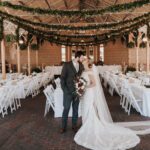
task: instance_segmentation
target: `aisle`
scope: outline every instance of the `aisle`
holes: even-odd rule
[[[63,135],[59,134],[60,120],[61,119],[54,119],[53,116],[53,112],[49,113],[46,118],[43,117],[44,111],[45,101],[45,97],[42,93],[36,97],[32,99],[30,97],[25,100],[22,101],[22,108],[15,112],[11,115],[6,116],[4,119],[0,119],[0,150],[35,150],[83,150],[85,149],[78,146],[73,142],[73,138],[74,134],[71,130],[71,125],[69,122],[69,131],[65,134]],[[130,117],[127,116],[123,111],[118,104],[119,104],[119,97],[117,96],[113,97],[113,98],[108,95],[106,91],[105,93],[108,100],[111,111],[113,111],[113,118],[117,121],[126,121],[129,117],[128,121],[130,120],[134,120],[139,119],[139,115],[136,113]],[[132,150],[148,150],[150,146],[149,141],[150,139],[150,135],[141,137],[142,139],[141,144],[139,145],[135,148]],[[145,117],[144,120],[146,119]]]

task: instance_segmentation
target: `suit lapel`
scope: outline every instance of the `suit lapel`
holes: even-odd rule
[[[71,64],[72,70],[73,70],[76,75],[77,73],[77,72],[72,61],[71,60]]]
[[[79,69],[78,74],[81,75],[82,71],[82,65],[83,64],[79,63]]]

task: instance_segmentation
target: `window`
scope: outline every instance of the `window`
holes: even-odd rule
[[[73,60],[75,58],[75,54],[76,50],[73,46],[71,58]]]
[[[100,60],[104,62],[104,45],[102,43],[100,46]]]
[[[95,47],[91,46],[89,48],[89,56],[93,61],[94,59],[94,49],[93,48]]]
[[[61,61],[64,62],[66,61],[66,47],[63,45],[62,44],[61,51]]]

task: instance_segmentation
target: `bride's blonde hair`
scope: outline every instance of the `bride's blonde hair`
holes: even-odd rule
[[[86,62],[88,63],[88,67],[91,68],[92,68],[93,62],[91,58],[89,57],[85,57],[83,61],[83,65],[85,61]]]

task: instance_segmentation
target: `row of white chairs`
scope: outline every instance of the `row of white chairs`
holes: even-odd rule
[[[19,99],[17,94],[16,91],[18,88],[18,87],[13,85],[11,86],[5,86],[0,88],[0,94],[1,98],[0,99],[0,114],[1,112],[3,119],[4,117],[4,116],[8,114],[8,108],[10,108],[11,113],[14,113],[12,112],[17,110],[15,109],[17,109],[22,106],[21,105],[20,99]]]
[[[105,72],[102,76],[102,77],[104,81],[104,85],[107,89],[107,86],[109,86],[109,89],[108,90],[112,97],[115,91],[120,97],[120,104],[125,111],[126,113],[127,111],[128,115],[130,115],[131,107],[131,106],[136,109],[136,111],[140,113],[141,115],[143,114],[142,111],[142,100],[137,99],[133,93],[129,84],[129,82],[126,78],[122,78],[117,75],[116,75],[112,72]],[[126,75],[121,75],[124,76]],[[140,82],[142,82],[141,80]]]
[[[52,85],[51,83],[50,85],[45,88],[44,91],[43,91],[46,97],[46,102],[45,106],[44,117],[46,116],[50,109],[50,108],[54,109],[52,110],[55,111],[55,105],[54,94],[55,90],[53,86]],[[56,84],[56,89],[59,88],[61,88],[60,79],[61,78],[58,78],[54,80],[55,86]]]
[[[131,107],[131,106],[136,109],[136,111],[140,113],[142,116],[142,104],[143,100],[141,99],[137,99],[133,93],[131,89],[130,85],[129,85],[127,80],[123,80],[122,82],[121,93],[120,105],[121,105],[123,109],[124,107],[125,112],[129,113],[127,114],[130,115]]]
[[[33,76],[27,76],[21,79],[15,80],[9,80],[2,83],[5,84],[0,87],[0,114],[1,112],[3,119],[4,117],[4,116],[8,114],[8,109],[10,108],[11,113],[16,110],[20,107],[21,107],[21,104],[20,99],[23,99],[30,95],[35,96],[40,92],[40,88],[42,87],[46,87],[51,80],[52,80],[54,76],[52,74],[48,73],[40,73]]]

